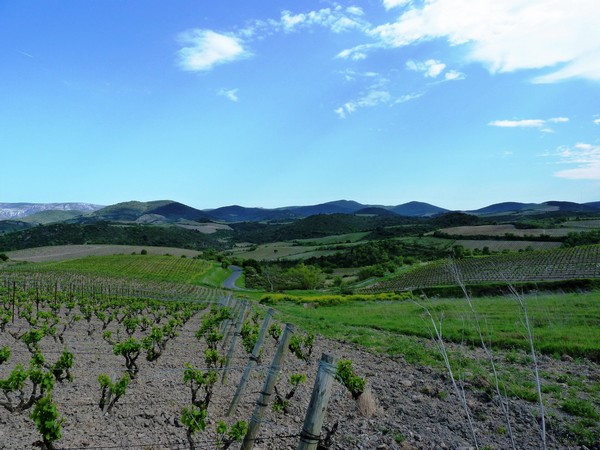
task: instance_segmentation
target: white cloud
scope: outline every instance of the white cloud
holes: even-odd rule
[[[362,8],[355,6],[351,6],[345,9],[350,14],[357,16],[363,16],[364,14],[364,12]]]
[[[367,52],[377,47],[378,49],[381,45],[367,44],[362,44],[350,49],[343,50],[336,55],[336,58],[356,60],[360,60],[366,58]]]
[[[555,132],[552,128],[548,127],[548,123],[552,123],[556,124],[561,123],[565,123],[569,121],[569,118],[563,117],[555,117],[547,120],[539,119],[510,120],[497,120],[489,122],[488,125],[497,127],[506,128],[538,128],[541,132],[548,133],[553,133]]]
[[[243,47],[243,43],[241,39],[232,35],[222,34],[209,30],[196,29],[180,34],[179,41],[185,46],[177,52],[178,64],[183,70],[190,71],[208,71],[218,65],[249,57],[250,53]]]
[[[444,74],[444,77],[446,81],[450,81],[461,80],[466,78],[465,74],[455,70],[450,70]]]
[[[358,98],[347,102],[333,111],[342,119],[346,118],[349,114],[353,113],[359,109],[375,107],[381,105],[392,105],[404,103],[417,98],[421,97],[424,93],[414,93],[396,96],[391,93],[387,87],[389,80],[378,75],[376,82],[372,84],[365,94]],[[367,73],[363,75],[369,76]]]
[[[441,74],[445,69],[447,65],[436,60],[430,59],[423,62],[418,62],[411,60],[407,61],[406,66],[409,70],[420,72],[424,73],[425,76],[431,78],[435,78]]]
[[[581,179],[600,180],[600,145],[595,145],[584,143],[579,143],[572,147],[563,147],[559,148],[555,156],[559,157],[559,163],[566,164],[573,164],[578,167],[557,171],[554,175],[561,178],[574,179]]]
[[[313,26],[321,26],[329,29],[335,33],[339,33],[353,29],[359,29],[365,31],[369,28],[369,24],[359,17],[364,14],[361,8],[357,7],[349,7],[345,11],[353,17],[350,17],[344,13],[340,7],[333,8],[335,9],[328,8],[302,13],[294,14],[287,10],[282,12],[280,24],[285,32],[292,32],[302,28],[307,28]]]
[[[537,83],[551,83],[572,78],[584,78],[600,82],[600,1],[594,0],[510,0],[428,0],[418,7],[413,6],[403,13],[396,22],[380,25],[370,30],[368,34],[377,39],[384,47],[400,47],[441,38],[453,46],[469,44],[467,59],[484,64],[491,73],[508,72],[525,69],[547,69],[551,72],[533,79]],[[384,0],[384,6],[391,7],[407,2],[400,0]]]
[[[237,88],[235,89],[220,89],[217,93],[218,95],[223,96],[230,100],[236,103],[239,99],[237,95],[238,90]]]
[[[599,119],[595,119],[593,122],[598,125],[600,125],[600,117]]]
[[[527,119],[523,120],[496,120],[489,123],[488,125],[493,126],[505,128],[539,128],[544,127],[545,121],[540,119]]]
[[[383,4],[386,10],[387,9],[388,10],[393,8],[398,7],[404,6],[410,3],[410,0],[383,0]]]

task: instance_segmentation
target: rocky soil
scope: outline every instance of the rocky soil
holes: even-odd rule
[[[294,372],[306,373],[308,378],[292,399],[289,414],[276,413],[269,408],[262,423],[254,449],[295,449],[311,393],[321,354],[326,353],[340,359],[351,359],[356,373],[366,377],[374,401],[363,406],[364,414],[342,384],[334,383],[322,435],[324,449],[467,449],[476,448],[465,414],[448,378],[442,371],[407,364],[402,357],[391,358],[366,352],[353,346],[317,337],[309,364],[290,356],[286,360],[278,384],[280,391],[288,391],[287,378]],[[56,383],[54,399],[64,419],[62,437],[57,443],[57,449],[188,449],[185,429],[180,423],[181,409],[189,404],[190,391],[183,381],[183,365],[187,362],[203,368],[203,348],[194,337],[201,319],[197,316],[185,325],[176,339],[170,342],[164,354],[153,364],[141,358],[140,372],[109,416],[104,416],[98,405],[100,391],[97,379],[99,372],[121,377],[125,370],[122,357],[113,355],[110,345],[103,341],[99,331],[88,337],[85,323],[79,322],[65,335],[65,346],[75,354],[73,382]],[[239,344],[226,383],[217,385],[214,399],[210,406],[207,430],[196,436],[197,448],[215,449],[215,423],[224,418],[229,424],[239,419],[249,421],[275,349],[275,342],[267,336],[260,365],[253,372],[246,392],[232,419],[225,415],[248,357]],[[479,448],[498,449],[511,448],[505,422],[496,401],[472,383],[465,386],[467,402],[472,413],[474,431]],[[28,411],[15,415],[0,407],[0,449],[32,449],[40,439]],[[510,418],[517,449],[540,449],[541,443],[535,404],[520,400],[510,399]],[[590,380],[599,380],[599,365],[584,361],[560,361],[542,357],[541,371],[576,374]],[[547,439],[549,448],[577,448],[569,439],[565,428],[571,419],[549,404]],[[0,334],[0,346],[9,345],[13,351],[11,359],[0,367],[0,379],[5,379],[16,363],[28,364],[29,354],[25,346],[9,334],[10,329]],[[41,347],[49,363],[57,359],[64,346],[46,337]],[[326,440],[328,430],[335,430]]]

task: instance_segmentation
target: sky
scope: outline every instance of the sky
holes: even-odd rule
[[[0,0],[0,140],[1,162],[0,202],[83,202],[107,205],[125,201],[175,200],[200,209],[234,205],[265,208],[314,204],[343,199],[369,204],[396,205],[416,200],[455,210],[475,209],[499,202],[600,201],[600,0],[427,0],[295,1],[103,0]]]

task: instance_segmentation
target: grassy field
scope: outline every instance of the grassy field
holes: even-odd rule
[[[231,256],[239,257],[243,259],[252,259],[269,261],[273,261],[279,259],[298,259],[335,253],[335,251],[320,250],[320,246],[316,245],[296,245],[286,242],[276,242],[272,243],[259,245],[250,250],[251,247],[238,247],[230,252]]]
[[[20,270],[46,271],[96,275],[106,277],[125,277],[144,281],[198,284],[203,284],[206,277],[219,279],[228,276],[228,271],[220,268],[220,265],[203,260],[160,255],[112,255],[110,256],[90,256],[79,259],[54,262],[40,263],[30,266],[23,266]]]
[[[478,345],[479,340],[473,315],[464,299],[436,299],[428,300],[393,302],[356,302],[333,306],[320,306],[316,308],[307,308],[300,304],[285,302],[278,303],[275,307],[286,319],[294,321],[304,328],[336,339],[347,340],[391,354],[403,353],[403,341],[406,336],[431,338],[432,325],[425,307],[437,321],[441,320],[444,339],[458,343],[463,342]],[[585,356],[600,363],[600,292],[583,294],[531,296],[524,297],[529,318],[535,330],[535,347],[541,352],[553,355]],[[526,349],[528,345],[522,321],[524,312],[513,298],[473,298],[473,305],[483,329],[486,341],[494,348],[510,349],[515,348]]]

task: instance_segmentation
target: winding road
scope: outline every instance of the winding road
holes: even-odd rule
[[[223,282],[223,288],[228,289],[237,290],[241,289],[235,285],[236,280],[242,275],[243,271],[241,267],[233,265],[228,266],[233,270],[232,274]]]

